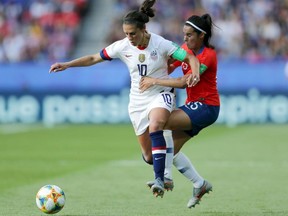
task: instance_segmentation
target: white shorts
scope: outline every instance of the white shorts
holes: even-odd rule
[[[137,136],[143,134],[149,126],[149,114],[152,109],[157,108],[163,108],[167,109],[170,113],[175,109],[176,105],[176,103],[175,94],[170,92],[162,92],[157,95],[153,98],[151,98],[150,102],[144,105],[144,104],[136,106],[131,101],[128,108],[130,119],[134,128],[135,133]]]

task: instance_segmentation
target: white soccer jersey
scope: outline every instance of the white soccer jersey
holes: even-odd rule
[[[141,93],[139,89],[139,84],[142,76],[146,76],[158,78],[169,78],[168,73],[167,62],[170,56],[178,49],[177,45],[170,41],[165,39],[162,37],[152,33],[148,45],[144,50],[140,50],[140,49],[132,45],[127,38],[117,41],[107,47],[101,51],[101,55],[103,59],[108,60],[118,58],[126,64],[130,74],[131,80],[130,99],[129,106],[129,110],[130,118],[132,112],[136,111],[143,112],[148,109],[149,104],[162,92],[168,92],[172,89],[170,87],[166,87],[155,85],[146,90],[145,92]],[[133,123],[133,119],[131,118],[131,119]]]
[[[122,60],[127,66],[130,73],[131,79],[131,87],[130,96],[131,102],[135,102],[139,100],[140,103],[145,103],[145,101],[151,99],[151,96],[171,88],[167,87],[157,86],[156,85],[148,89],[144,93],[140,93],[139,88],[139,83],[142,76],[146,76],[158,78],[168,78],[167,67],[167,61],[169,57],[175,52],[178,46],[160,36],[153,34],[151,34],[150,40],[147,48],[141,50],[134,46],[133,47],[127,38],[115,42],[109,46],[104,49],[104,53],[106,58],[111,59],[118,58]]]

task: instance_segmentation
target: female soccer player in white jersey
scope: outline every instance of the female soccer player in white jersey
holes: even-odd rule
[[[170,57],[183,62],[184,61],[189,64],[193,72],[187,79],[187,84],[192,87],[200,80],[199,69],[199,62],[197,58],[175,44],[155,34],[147,32],[145,24],[149,22],[149,17],[154,17],[154,11],[152,8],[156,0],[145,0],[138,11],[129,12],[123,19],[123,30],[127,37],[115,42],[105,48],[100,52],[93,55],[89,55],[67,62],[53,64],[50,69],[50,73],[62,71],[70,67],[89,66],[108,60],[112,60],[118,58],[126,64],[130,73],[131,79],[130,99],[128,108],[131,121],[140,144],[144,160],[153,165],[155,177],[155,183],[152,188],[152,191],[155,196],[163,197],[164,191],[164,176],[165,162],[172,165],[174,148],[171,130],[163,130],[172,110],[175,108],[175,96],[172,88],[155,85],[151,88],[143,93],[139,90],[139,84],[142,76],[148,76],[158,78],[168,78],[168,69],[167,62]]]

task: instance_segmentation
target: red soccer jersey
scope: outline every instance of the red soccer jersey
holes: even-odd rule
[[[193,87],[186,87],[187,96],[186,103],[192,102],[199,101],[205,104],[210,105],[219,106],[220,104],[219,94],[217,88],[217,58],[215,50],[210,48],[204,47],[199,52],[196,56],[201,64],[200,68],[208,67],[200,77],[200,81]],[[184,74],[191,73],[190,67],[187,63],[183,62],[182,65],[182,70]],[[181,47],[191,54],[194,53],[188,48],[186,44],[183,44]],[[181,61],[177,61],[172,64],[176,67],[181,65]]]

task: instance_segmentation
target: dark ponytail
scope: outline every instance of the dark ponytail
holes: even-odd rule
[[[126,14],[123,20],[123,23],[126,24],[135,24],[138,28],[142,29],[145,28],[145,24],[149,22],[149,17],[153,17],[155,16],[155,12],[153,8],[152,8],[156,1],[157,0],[145,0],[142,4],[139,9],[139,11],[132,11]]]
[[[154,17],[155,15],[155,10],[152,8],[156,1],[157,0],[145,0],[140,7],[139,11],[145,14],[149,17]]]

